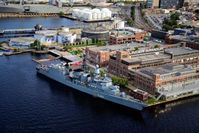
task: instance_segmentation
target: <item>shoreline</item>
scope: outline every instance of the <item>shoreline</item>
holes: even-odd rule
[[[49,52],[47,51],[43,51],[29,50],[23,50],[25,51],[13,52],[6,52],[2,54],[5,56],[9,56],[22,54],[27,53],[40,54],[46,54]]]
[[[180,101],[188,99],[193,99],[191,98],[198,97],[199,95],[199,94],[189,94],[191,95],[187,95],[179,97],[174,99],[163,101],[158,101],[154,103],[150,104],[145,104],[148,106],[144,107],[147,109],[148,108],[153,108],[158,106],[167,105],[165,104],[170,104]],[[10,56],[22,54],[26,53],[30,53],[31,55],[31,53],[36,54],[47,54],[50,52],[48,51],[39,51],[33,50],[29,49],[31,50],[26,50],[17,52],[9,53],[4,53],[4,56]]]
[[[28,18],[31,17],[29,18],[34,17],[59,17],[59,15],[55,13],[0,13],[0,18]]]

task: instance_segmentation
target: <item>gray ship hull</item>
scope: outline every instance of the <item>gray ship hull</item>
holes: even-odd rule
[[[134,100],[127,100],[121,97],[116,96],[108,94],[101,92],[100,93],[98,89],[89,88],[83,85],[76,83],[75,82],[68,79],[67,79],[61,71],[56,71],[52,69],[51,69],[47,71],[40,69],[37,70],[38,73],[43,75],[47,77],[65,85],[76,90],[80,91],[93,96],[96,97],[109,101],[114,103],[128,107],[132,109],[138,110],[140,111],[147,107],[146,105],[138,101]]]

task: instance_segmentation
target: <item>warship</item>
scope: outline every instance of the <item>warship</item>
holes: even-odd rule
[[[85,65],[79,61],[67,63],[60,60],[52,60],[54,61],[49,61],[44,63],[38,64],[36,68],[38,74],[40,74],[67,86],[71,88],[87,94],[95,97],[99,98],[124,106],[137,110],[141,111],[142,110],[147,106],[144,102],[137,99],[135,99],[131,96],[121,91],[119,86],[115,85],[113,85],[113,83],[110,77],[106,76],[107,75],[101,76],[99,66],[96,66],[93,72],[87,71],[85,69]]]

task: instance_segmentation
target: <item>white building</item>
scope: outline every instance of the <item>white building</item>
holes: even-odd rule
[[[81,20],[85,20],[89,21],[94,20],[100,20],[111,19],[112,17],[112,12],[107,8],[102,8],[101,10],[97,8],[93,9],[90,9],[86,8],[82,10],[78,9],[73,9],[72,14],[73,17]]]
[[[69,28],[63,27],[62,27],[61,31],[57,30],[46,30],[36,31],[35,36],[34,34],[34,38],[40,41],[41,43],[46,44],[59,43],[63,44],[64,43],[74,43],[76,41],[77,35],[72,33],[71,34]]]
[[[65,43],[74,43],[75,42],[77,37],[76,34],[74,34],[67,32],[59,32],[57,36],[57,42],[62,44]]]
[[[9,42],[9,46],[16,48],[29,48],[32,43],[34,43],[34,42],[36,39],[32,37],[20,37],[18,38],[11,38]]]
[[[54,43],[57,42],[57,30],[42,30],[40,31],[36,31],[36,34],[35,32],[34,38],[41,42],[41,43],[48,44]]]

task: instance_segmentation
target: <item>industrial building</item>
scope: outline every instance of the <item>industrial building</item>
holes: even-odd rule
[[[107,8],[102,8],[101,10],[96,8],[94,9],[90,9],[86,8],[81,10],[79,9],[73,9],[72,13],[72,17],[74,17],[74,18],[86,21],[99,20],[104,20],[111,19],[112,17],[112,12]]]
[[[119,50],[113,54],[111,54],[109,59],[108,68],[109,73],[122,77],[127,78],[130,82],[134,84],[136,78],[135,73],[140,69],[148,67],[154,67],[164,65],[170,63],[172,63],[184,65],[189,65],[193,67],[194,68],[198,68],[199,66],[199,52],[198,50],[194,50],[186,47],[175,47],[177,48],[153,49],[149,50],[142,53],[140,52],[136,53],[132,53],[132,51],[130,50],[123,50],[119,51]]]
[[[171,99],[173,98],[191,94],[198,92],[199,88],[199,72],[195,69],[188,65],[168,64],[165,65],[157,67],[153,67],[143,68],[137,71],[135,71],[135,82],[134,82],[137,87],[141,88],[146,91],[153,94],[155,93],[159,93],[161,97],[165,100]]]
[[[168,35],[164,38],[167,38],[165,39],[166,43],[173,44],[179,43],[180,42],[184,42],[188,48],[189,46],[190,48],[199,50],[199,36],[197,32],[193,29],[175,29],[173,34]]]
[[[161,8],[165,9],[172,8],[177,8],[177,9],[182,7],[184,3],[184,0],[147,0],[146,4],[147,2],[147,7],[150,8]]]
[[[199,1],[197,0],[184,0],[184,3],[187,2],[190,4],[188,5],[194,5],[199,3]]]
[[[111,0],[111,2],[146,2],[148,0]]]
[[[17,38],[11,38],[9,42],[9,46],[13,47],[14,48],[29,48],[32,43],[34,43],[34,42],[36,39],[32,37],[21,37]]]
[[[143,42],[144,38],[147,34],[147,32],[140,29],[138,29],[130,27],[123,27],[125,28],[121,28],[113,30],[112,30],[109,36],[109,44],[111,45],[120,44],[129,43],[133,41],[139,42]]]
[[[172,62],[169,55],[164,54],[164,52],[160,50],[154,52],[152,52],[132,54],[130,52],[126,51],[117,51],[115,55],[111,55],[109,61],[108,67],[108,71],[113,74],[118,76],[127,78],[130,80],[134,80],[134,75],[133,71],[141,68],[153,66],[157,66]]]
[[[87,62],[94,65],[98,65],[102,67],[106,67],[108,65],[110,57],[110,55],[116,54],[116,51],[125,51],[123,50],[131,51],[132,54],[144,53],[145,52],[156,51],[163,50],[163,46],[160,46],[160,48],[154,48],[155,45],[160,45],[159,43],[151,42],[145,43],[141,43],[134,42],[130,43],[117,45],[111,45],[99,47],[87,47],[85,52],[86,54],[86,58]]]
[[[58,43],[62,44],[65,43],[74,43],[76,40],[77,36],[76,34],[71,32],[69,29],[69,28],[64,27],[63,26],[61,30],[44,30],[36,31],[35,36],[34,34],[34,38],[40,41],[41,43],[45,44],[49,45],[47,44]]]
[[[146,6],[147,4],[147,8],[159,8],[160,4],[160,0],[147,0],[146,4],[147,2]]]

